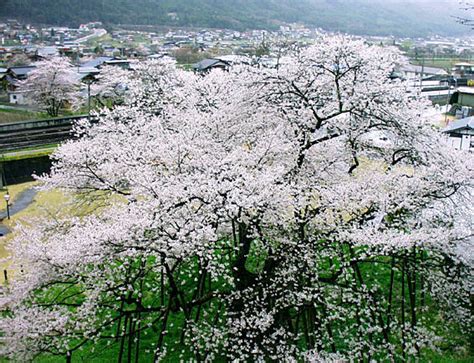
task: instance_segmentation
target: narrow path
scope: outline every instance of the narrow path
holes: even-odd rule
[[[10,209],[10,216],[20,212],[25,209],[33,202],[38,191],[34,188],[30,188],[20,193],[11,204]],[[2,221],[7,218],[6,210],[0,211],[0,234],[3,235],[10,233],[10,230],[3,224],[1,222]]]

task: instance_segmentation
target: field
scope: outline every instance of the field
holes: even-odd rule
[[[89,47],[93,48],[100,47],[105,44],[109,45],[113,47],[120,48],[126,46],[136,47],[142,44],[151,44],[150,39],[143,34],[139,33],[131,33],[129,39],[125,39],[121,40],[114,38],[109,34],[96,38],[91,39],[86,43]]]
[[[415,65],[420,65],[424,64],[425,67],[430,67],[441,68],[446,70],[450,72],[456,63],[465,62],[471,62],[471,60],[468,60],[456,57],[452,57],[454,58],[430,58],[418,59],[412,58],[409,62]]]

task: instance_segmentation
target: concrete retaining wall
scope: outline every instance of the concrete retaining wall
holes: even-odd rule
[[[1,166],[0,164],[0,169],[2,184],[6,181],[6,185],[10,185],[17,184],[33,180],[32,174],[40,175],[50,172],[52,163],[48,156],[41,157],[27,159],[3,162]]]

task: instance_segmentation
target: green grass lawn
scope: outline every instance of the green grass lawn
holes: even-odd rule
[[[68,204],[71,200],[61,192],[55,191],[39,192],[35,197],[33,202],[29,207],[18,213],[11,216],[11,220],[4,220],[1,222],[13,232],[0,238],[0,260],[9,257],[9,252],[6,247],[9,241],[15,237],[15,228],[18,223],[28,224],[33,222],[36,218],[41,217],[54,216],[67,211]],[[38,182],[28,182],[25,183],[8,186],[8,192],[10,196],[10,203],[14,204],[16,199],[19,194],[26,190],[36,186]],[[10,262],[0,261],[0,270],[7,269],[9,277],[14,278],[15,271],[9,270]],[[7,192],[7,188],[0,191],[0,201],[4,202],[4,196]],[[4,284],[4,277],[1,273],[0,280],[0,284]],[[5,205],[1,202],[0,210],[5,210]]]
[[[4,248],[5,243],[15,236],[15,225],[20,222],[28,224],[38,217],[74,215],[85,215],[95,212],[95,207],[85,203],[80,207],[82,201],[58,191],[44,191],[37,194],[34,201],[28,208],[13,216],[11,220],[5,222],[14,232],[0,240],[0,257],[6,257],[8,252]],[[423,351],[423,358],[416,361],[422,362],[445,363],[466,363],[474,361],[469,349],[469,337],[464,336],[454,328],[450,327],[449,335],[445,336],[446,342],[439,345],[439,351]],[[103,363],[117,361],[120,347],[120,340],[110,339],[100,341],[96,344],[92,343],[84,344],[83,349],[73,352],[72,362],[80,362]],[[170,326],[164,340],[169,346],[168,354],[164,362],[195,361],[194,356],[184,346],[179,343],[181,331],[184,321],[183,313],[177,312],[170,315]],[[389,282],[390,271],[387,264],[375,265],[361,263],[361,271],[368,286],[376,282],[380,285],[386,286]],[[143,336],[140,343],[140,363],[153,362],[153,347],[156,343],[157,335],[154,330],[147,336]],[[251,252],[253,258],[249,259],[247,269],[256,272],[260,270],[265,256],[260,251],[258,245],[253,245]],[[16,196],[24,190],[32,187],[36,183],[26,183],[9,187],[12,203],[14,203]],[[38,356],[35,362],[46,363],[65,362],[65,356],[45,355]],[[183,268],[183,272],[194,269],[193,263]],[[191,291],[193,282],[186,280],[187,290]],[[127,343],[125,344],[124,362],[128,359]],[[395,291],[395,296],[400,297],[399,285]],[[0,192],[0,201],[3,200],[4,192]],[[225,362],[216,358],[215,362]],[[433,317],[437,312],[433,310]],[[13,271],[11,277],[15,276]]]
[[[52,190],[48,191],[39,191],[36,195],[32,203],[25,209],[11,216],[11,220],[4,220],[1,222],[13,232],[1,238],[0,239],[0,272],[11,264],[1,260],[2,259],[9,257],[9,251],[5,248],[9,241],[16,236],[15,229],[18,224],[30,225],[39,219],[72,216],[81,216],[90,214],[100,212],[101,207],[108,205],[100,195],[95,195],[94,201],[77,198],[58,190]],[[10,196],[10,203],[14,205],[16,197],[26,190],[39,185],[38,182],[27,182],[8,186],[8,193]],[[4,196],[7,192],[7,188],[0,190],[0,210],[5,211]],[[3,278],[3,274],[0,274],[0,284],[4,283]],[[9,271],[9,276],[14,276],[15,271]],[[113,200],[119,200],[118,196]]]
[[[446,70],[450,72],[456,63],[462,62],[466,62],[467,60],[455,57],[451,58],[425,58],[424,60],[420,59],[413,59],[415,58],[410,59],[410,63],[417,65],[421,65],[423,64],[423,62],[426,67],[430,67],[441,68]]]

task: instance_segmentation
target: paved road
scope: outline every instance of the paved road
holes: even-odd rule
[[[80,43],[84,43],[93,38],[98,38],[103,36],[107,34],[107,31],[104,29],[94,29],[93,32],[93,34],[91,34],[82,38],[76,39],[75,42]]]
[[[38,190],[34,188],[30,188],[20,193],[11,204],[10,209],[10,214],[11,216],[25,209],[33,202]],[[4,225],[0,222],[0,234],[6,235],[11,231]],[[2,210],[0,213],[0,221],[5,219],[7,217],[6,210]]]

